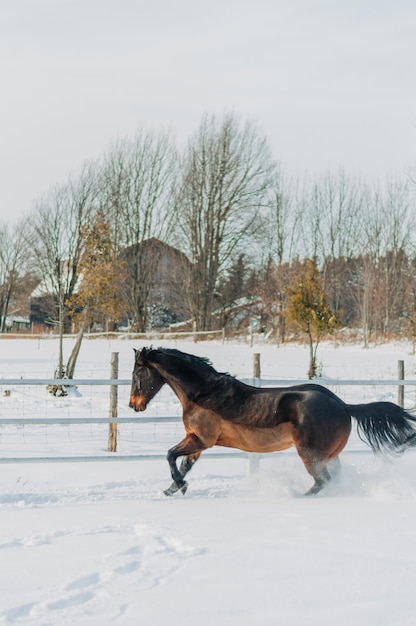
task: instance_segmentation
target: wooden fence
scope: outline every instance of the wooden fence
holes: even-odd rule
[[[75,386],[109,386],[109,417],[58,417],[54,418],[42,417],[18,418],[0,417],[0,425],[40,425],[109,424],[108,450],[109,454],[82,456],[2,457],[0,452],[0,463],[29,463],[52,462],[102,461],[115,460],[119,461],[161,459],[165,459],[165,455],[159,454],[141,454],[133,455],[113,454],[117,449],[117,430],[125,424],[138,424],[177,423],[181,422],[181,418],[177,416],[149,417],[144,416],[118,417],[118,397],[117,390],[119,386],[131,386],[131,379],[118,379],[118,353],[111,353],[111,379],[40,379],[30,378],[26,379],[14,378],[0,379],[0,388],[4,388],[4,395],[10,394],[10,387],[22,385],[42,385],[46,387],[50,385]],[[329,387],[337,386],[397,386],[397,403],[403,407],[405,386],[416,387],[416,380],[404,379],[404,361],[398,361],[398,378],[389,380],[363,380],[319,379],[319,384]],[[294,379],[261,379],[260,354],[253,354],[253,378],[239,379],[243,382],[256,386],[285,386],[310,382],[306,380]],[[209,452],[209,456],[213,458],[248,458],[250,473],[256,468],[261,455],[235,451]]]

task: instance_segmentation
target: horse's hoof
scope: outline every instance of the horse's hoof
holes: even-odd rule
[[[169,488],[164,491],[165,496],[171,496],[173,495],[180,490],[184,496],[186,492],[188,487],[188,484],[185,480],[181,486],[180,486],[175,482],[173,482]]]
[[[164,495],[169,496],[173,495],[174,494],[178,491],[178,487],[177,487],[176,483],[172,483],[172,485],[167,489],[163,491]]]
[[[316,483],[303,495],[308,496],[312,496],[316,495],[324,488],[325,484],[326,483],[320,484],[321,483]]]

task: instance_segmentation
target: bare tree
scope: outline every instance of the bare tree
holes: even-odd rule
[[[288,177],[280,166],[275,169],[269,194],[268,209],[264,215],[262,233],[262,247],[267,256],[263,263],[263,275],[258,288],[262,300],[263,316],[267,323],[276,334],[279,343],[285,341],[286,327],[284,311],[287,303],[287,289],[290,281],[288,269],[294,257],[299,251],[298,244],[302,229],[303,205],[299,197],[299,184]]]
[[[381,209],[384,228],[383,251],[383,258],[380,268],[384,299],[383,307],[384,317],[382,321],[382,332],[387,335],[393,328],[394,321],[402,316],[408,285],[407,265],[412,246],[415,225],[414,202],[408,182],[400,179],[388,179],[381,203]]]
[[[114,239],[119,247],[119,252],[124,248],[122,255],[126,261],[127,277],[124,287],[124,293],[130,309],[135,326],[140,330],[145,330],[148,324],[149,308],[148,296],[153,284],[155,268],[158,261],[157,248],[153,256],[148,253],[148,247],[143,244],[151,238],[166,241],[170,236],[173,217],[172,204],[172,192],[177,164],[176,149],[169,134],[139,131],[133,139],[125,139],[115,144],[105,158],[102,174],[103,178],[103,194],[101,202],[113,227]]]
[[[363,329],[365,346],[369,345],[370,334],[374,332],[384,335],[388,334],[405,313],[406,306],[411,309],[413,305],[408,302],[407,294],[409,285],[407,284],[410,247],[414,230],[413,208],[407,186],[400,181],[389,181],[385,189],[379,186],[366,190],[365,219],[363,223],[361,243],[361,278],[357,285],[356,294],[357,307],[361,314],[361,324]]]
[[[79,277],[79,266],[83,245],[82,229],[89,222],[96,197],[96,171],[93,163],[85,166],[78,178],[70,178],[67,184],[54,189],[45,197],[38,201],[30,221],[30,247],[39,273],[42,278],[38,290],[38,295],[49,300],[51,308],[51,322],[57,325],[60,337],[58,363],[56,374],[59,379],[64,375],[63,356],[63,336],[67,310],[66,301],[74,293]]]
[[[197,131],[190,139],[183,155],[181,175],[176,197],[176,208],[179,230],[184,249],[192,264],[191,279],[189,287],[190,306],[197,330],[210,330],[216,290],[221,275],[233,257],[250,246],[250,236],[257,224],[260,208],[265,205],[267,193],[270,185],[273,166],[267,141],[250,120],[242,124],[233,114],[226,114],[221,118],[205,115]]]
[[[5,224],[0,225],[0,332],[3,333],[5,329],[6,318],[9,312],[9,308],[13,302],[25,264],[27,259],[24,234],[25,230],[25,224],[23,221],[13,226]]]
[[[362,185],[358,182],[347,176],[343,170],[339,170],[336,174],[328,173],[317,181],[314,186],[312,196],[312,211],[315,216],[315,223],[319,222],[319,236],[316,240],[315,257],[322,265],[326,293],[331,308],[338,312],[341,310],[344,301],[345,285],[345,265],[341,261],[349,262],[361,249],[363,222],[365,216]]]

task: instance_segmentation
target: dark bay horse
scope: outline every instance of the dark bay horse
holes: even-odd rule
[[[182,441],[168,451],[167,457],[173,482],[164,494],[171,495],[178,491],[185,493],[188,485],[184,478],[204,450],[216,445],[237,448],[245,451],[261,453],[284,450],[294,446],[314,482],[306,495],[317,494],[331,479],[330,471],[339,464],[338,456],[346,444],[351,431],[351,416],[357,420],[359,436],[376,452],[384,451],[399,454],[409,447],[416,445],[416,418],[392,402],[375,402],[364,404],[347,404],[325,387],[315,384],[304,384],[281,388],[259,388],[244,384],[230,375],[217,372],[206,359],[187,354],[174,349],[144,348],[136,352],[129,406],[136,411],[144,411],[150,401],[165,383],[171,387],[182,405],[186,436]],[[179,469],[176,462],[178,457],[184,457]]]

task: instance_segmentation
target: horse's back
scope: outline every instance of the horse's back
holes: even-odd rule
[[[335,400],[341,404],[345,404],[343,400],[338,396],[330,390],[322,385],[315,383],[304,383],[300,384],[291,386],[283,389],[294,392],[299,391],[303,392],[304,391],[308,392],[315,391],[320,393]]]

